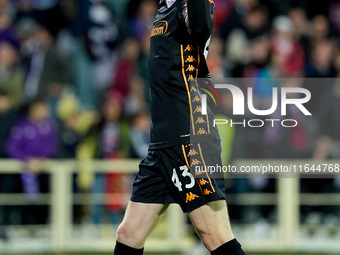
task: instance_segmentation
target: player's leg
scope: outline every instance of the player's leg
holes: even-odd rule
[[[196,209],[188,213],[189,216],[196,230],[202,241],[206,247],[212,255],[246,255],[241,248],[241,246],[234,237],[231,228],[228,214],[225,200],[216,200],[218,201],[211,202]]]
[[[146,238],[152,231],[166,211],[169,205],[173,200],[161,175],[158,164],[157,153],[155,150],[149,150],[148,156],[142,160],[139,166],[139,171],[134,181],[132,195],[128,205],[122,222],[118,228],[117,235],[117,243],[114,251],[114,255],[139,255],[143,254],[143,248]]]
[[[149,204],[145,203],[129,202],[126,211],[124,218],[122,222],[118,228],[117,235],[117,241],[116,246],[114,251],[114,255],[138,255],[143,254],[143,249],[146,238],[150,234],[164,214],[169,205],[167,204]]]
[[[196,209],[188,213],[189,216],[198,234],[209,251],[213,251],[218,247],[228,241],[232,240],[234,237],[230,226],[228,214],[226,209],[226,205],[224,200],[219,200],[217,201],[211,202]]]

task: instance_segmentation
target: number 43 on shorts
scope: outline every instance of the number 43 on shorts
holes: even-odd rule
[[[195,184],[195,180],[194,177],[189,171],[188,167],[185,164],[184,166],[180,166],[181,174],[181,175],[184,182],[184,178],[189,180],[190,178],[190,183],[185,184],[185,188],[188,189],[192,188]],[[174,183],[175,187],[177,187],[179,191],[183,191],[182,186],[183,185],[177,173],[176,168],[173,169],[172,182]]]

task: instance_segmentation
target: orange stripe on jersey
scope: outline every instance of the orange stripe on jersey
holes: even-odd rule
[[[190,91],[187,80],[185,72],[185,66],[184,55],[183,46],[181,43],[181,51],[182,67],[182,73],[186,86],[188,97],[189,102],[190,114],[192,123],[193,135],[195,135],[195,130],[194,121],[192,113],[192,109],[191,100]]]
[[[197,144],[199,149],[201,158],[204,166],[206,170],[206,174],[210,183],[211,189],[212,187],[213,192],[215,192],[215,190],[213,186],[210,178],[208,174],[207,167],[203,157],[201,147],[199,143]]]
[[[200,62],[200,50],[198,46],[197,49],[197,60],[198,64],[197,62],[196,75],[196,82],[197,84],[198,73]]]
[[[197,54],[198,52],[197,56],[198,62],[196,72],[196,82],[197,90],[198,88],[199,90],[197,81],[198,77],[198,73],[200,62],[201,61],[200,58],[200,50],[198,46],[197,48]],[[208,134],[210,134],[210,129],[209,120],[208,111],[206,115],[206,120],[207,124]]]
[[[185,146],[183,145],[182,145],[182,149],[184,158],[186,162],[186,164],[190,170],[190,167],[187,157],[185,150]]]
[[[185,146],[183,145],[182,144],[182,149],[184,158],[186,162],[186,164],[188,167],[191,172],[191,168],[188,161],[185,150]],[[202,193],[203,195],[204,193],[202,189],[198,179],[196,177],[195,179]]]

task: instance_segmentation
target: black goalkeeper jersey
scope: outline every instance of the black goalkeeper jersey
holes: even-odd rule
[[[210,141],[215,137],[219,139],[218,131],[213,125],[214,116],[208,106],[207,115],[202,115],[201,98],[200,88],[197,81],[201,78],[206,78],[210,76],[205,57],[212,30],[215,6],[212,0],[162,0],[151,33],[151,38],[149,62],[151,109],[151,144],[149,148],[153,149],[188,143]]]

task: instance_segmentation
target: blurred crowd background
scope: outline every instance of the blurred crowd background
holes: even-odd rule
[[[33,206],[40,193],[49,191],[49,177],[43,173],[43,160],[50,158],[66,158],[83,160],[96,159],[142,158],[147,155],[150,127],[147,62],[149,46],[149,35],[158,6],[158,0],[0,0],[0,157],[17,159],[25,162],[22,175],[0,175],[0,193],[23,192],[32,206],[20,207],[1,206],[0,221],[2,225],[17,224],[42,224],[48,221],[48,207]],[[297,0],[215,0],[216,8],[214,29],[208,62],[213,78],[229,77],[242,78],[275,78],[279,77],[336,78],[340,76],[340,1],[330,0],[319,1]],[[340,83],[335,78],[327,81],[302,84],[312,92],[312,99],[307,107],[314,115],[307,118],[292,108],[287,115],[299,121],[299,125],[293,129],[273,128],[250,129],[239,127],[229,131],[228,149],[224,159],[229,162],[241,158],[339,158],[340,152]],[[91,175],[80,169],[74,180],[74,192],[114,193],[128,191],[133,177],[125,174],[99,174]],[[74,221],[79,222],[86,220],[99,224],[105,218],[114,223],[118,223],[125,208],[124,201],[89,208],[75,207]],[[239,193],[253,191],[271,192],[275,190],[275,180],[253,178],[229,181],[228,192]],[[339,177],[320,180],[303,180],[302,192],[338,192],[340,188]],[[260,209],[244,210],[236,208],[231,215],[234,220],[254,219],[269,216],[274,210]],[[258,105],[265,107],[271,97],[271,86],[266,83],[257,83],[254,89]],[[317,212],[327,215],[336,215],[340,210],[310,207],[304,209],[306,215]],[[221,113],[230,117],[230,103]],[[312,214],[312,220],[323,220]]]

